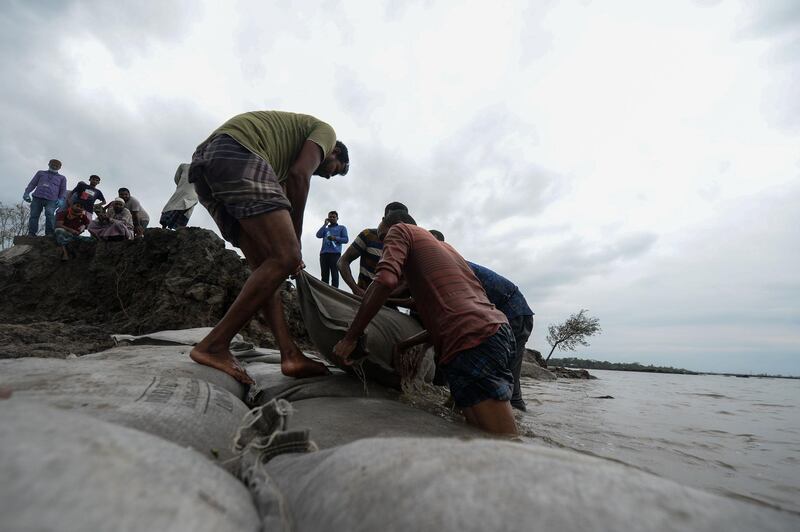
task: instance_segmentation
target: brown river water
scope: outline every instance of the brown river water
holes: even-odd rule
[[[800,379],[744,378],[701,375],[679,375],[591,370],[598,380],[576,380],[538,381],[523,379],[523,394],[528,404],[528,413],[517,417],[524,431],[532,441],[539,441],[617,460],[681,483],[724,495],[758,501],[773,506],[800,513]]]

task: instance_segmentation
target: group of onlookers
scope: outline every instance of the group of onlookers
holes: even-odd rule
[[[38,233],[40,216],[44,213],[45,221],[45,235],[53,236],[60,249],[62,260],[69,260],[68,244],[80,238],[85,230],[95,239],[108,241],[129,240],[144,236],[144,231],[150,223],[149,215],[137,198],[131,196],[129,188],[118,188],[118,196],[108,202],[99,187],[101,179],[98,175],[91,175],[88,182],[80,181],[73,189],[68,190],[66,177],[59,172],[62,166],[61,160],[51,159],[47,170],[37,171],[23,193],[23,200],[31,203],[28,234],[35,237]],[[188,164],[181,164],[175,174],[176,191],[166,204],[160,220],[162,227],[172,229],[185,226],[197,200],[193,185],[188,182]]]

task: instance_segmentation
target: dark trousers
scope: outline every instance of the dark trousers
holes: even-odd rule
[[[57,206],[57,200],[48,200],[34,196],[31,199],[29,224],[28,233],[31,236],[36,236],[38,232],[40,216],[44,210],[45,216],[45,235],[53,235],[55,227],[55,213]]]
[[[320,256],[321,275],[322,281],[335,287],[338,288],[339,284],[339,272],[337,267],[337,263],[342,254],[338,253],[322,253]]]
[[[533,326],[533,315],[515,317],[509,321],[515,340],[516,348],[515,357],[512,359],[511,368],[514,380],[514,386],[511,401],[511,406],[525,412],[526,408],[525,403],[521,396],[520,379],[521,367],[525,351],[525,345],[532,332]]]

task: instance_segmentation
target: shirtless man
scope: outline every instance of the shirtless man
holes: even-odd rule
[[[211,332],[193,348],[189,356],[197,362],[216,368],[247,384],[254,382],[228,349],[233,336],[261,309],[280,347],[282,373],[297,378],[328,374],[325,366],[306,357],[293,342],[285,320],[278,290],[286,278],[302,268],[300,237],[302,232],[303,216],[312,174],[327,178],[348,173],[349,158],[346,146],[337,140],[333,127],[311,116],[277,111],[259,111],[236,115],[212,133],[195,151],[189,171],[189,180],[194,183],[200,201],[214,219],[225,239],[242,250],[252,271],[239,294],[224,316]]]
[[[513,378],[510,367],[514,349],[514,339],[506,317],[490,303],[481,285],[464,259],[448,244],[437,241],[428,231],[416,226],[414,220],[406,213],[397,211],[387,214],[377,229],[384,246],[381,259],[377,266],[375,278],[366,291],[359,310],[344,337],[334,348],[334,354],[347,363],[363,331],[403,276],[406,281],[426,331],[398,344],[395,351],[401,351],[419,343],[431,341],[435,349],[438,363],[446,378],[456,405],[461,408],[468,422],[488,432],[500,434],[517,434],[516,425],[509,401],[513,390]]]

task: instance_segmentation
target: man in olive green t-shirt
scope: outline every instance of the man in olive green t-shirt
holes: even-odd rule
[[[239,294],[224,316],[209,334],[192,349],[190,357],[197,362],[216,368],[247,384],[254,382],[228,349],[234,336],[259,310],[263,311],[279,346],[282,373],[297,378],[328,374],[325,366],[306,357],[293,342],[286,323],[278,290],[285,279],[303,267],[300,245],[304,211],[312,175],[329,178],[335,175],[345,175],[349,169],[349,156],[346,146],[337,140],[332,126],[309,115],[275,111],[259,111],[237,115],[218,128],[195,151],[189,171],[189,181],[194,184],[200,202],[207,208],[226,240],[242,249],[252,272]]]

